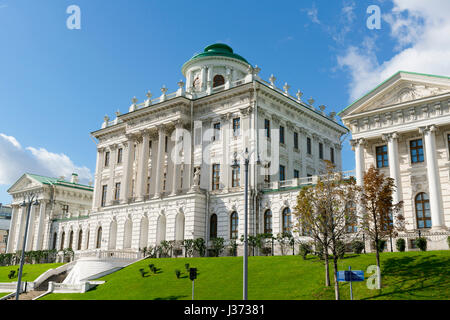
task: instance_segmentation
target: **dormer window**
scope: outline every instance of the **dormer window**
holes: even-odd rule
[[[216,75],[213,79],[213,87],[216,87],[221,86],[225,84],[225,80],[223,76],[221,75]]]

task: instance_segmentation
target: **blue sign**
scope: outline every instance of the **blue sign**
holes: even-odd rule
[[[352,271],[354,270],[350,271],[338,271],[338,281],[341,282],[348,282],[350,281],[355,282],[359,282],[364,281],[364,273],[362,270],[358,270]]]

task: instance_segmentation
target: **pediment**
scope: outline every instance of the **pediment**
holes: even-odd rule
[[[413,83],[408,82],[397,85],[381,95],[376,99],[367,104],[363,107],[358,110],[361,112],[365,112],[375,110],[386,107],[398,104],[435,96],[450,92],[450,87],[441,87],[431,86],[421,83]]]
[[[386,108],[400,104],[406,103],[444,94],[450,93],[450,78],[443,77],[439,76],[423,75],[405,72],[399,72],[384,82],[376,88],[358,100],[350,106],[341,112],[340,116],[343,118],[356,115],[363,113]]]
[[[13,193],[34,189],[42,187],[42,183],[33,178],[26,174],[17,180],[8,190],[8,193],[12,194]]]

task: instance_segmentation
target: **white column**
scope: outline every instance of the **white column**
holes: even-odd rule
[[[165,143],[165,139],[166,131],[164,127],[165,126],[159,126],[158,129],[158,150],[156,167],[155,182],[155,194],[154,198],[159,198],[161,195],[162,180],[164,168]]]
[[[109,177],[107,191],[107,205],[112,205],[114,200],[115,190],[114,180],[115,176],[115,169],[117,161],[117,145],[111,145],[110,147],[109,172]]]
[[[25,226],[24,218],[25,218],[27,212],[26,207],[21,206],[19,210],[19,216],[17,222],[17,226],[16,224],[17,230],[15,244],[15,252],[20,250],[21,251],[22,250],[23,240],[23,233]]]
[[[149,144],[149,132],[145,130],[142,134],[142,142],[138,168],[137,185],[137,201],[144,201],[144,196],[146,192],[147,179],[148,175],[148,166]]]
[[[207,94],[211,94],[212,93],[213,77],[212,79],[213,73],[213,66],[211,65],[209,65],[207,71]]]
[[[206,75],[206,68],[207,68],[206,66],[202,66],[201,71],[201,91],[205,91],[206,89],[207,80]]]
[[[230,135],[230,125],[231,113],[227,113],[221,117],[221,131],[220,135],[222,140],[222,164],[221,173],[220,180],[221,178],[221,183],[225,189],[229,189],[231,186],[231,180],[229,177],[229,168],[231,165],[230,160],[230,153],[229,155],[230,147],[230,141],[229,143]]]
[[[103,165],[104,148],[98,148],[97,153],[96,171],[95,176],[95,184],[93,198],[93,210],[97,210],[100,206],[101,193],[102,185],[102,170],[103,168],[102,163]]]
[[[35,238],[33,250],[35,251],[40,250],[42,250],[42,243],[44,228],[44,223],[46,207],[46,202],[43,200],[40,201],[40,206],[38,222],[37,230]]]
[[[357,140],[351,140],[351,144],[355,152],[355,156],[356,164],[355,168],[356,174],[357,185],[361,186],[363,185],[363,181],[365,169],[364,156],[364,143],[365,143],[364,139],[359,139]]]
[[[15,206],[12,206],[12,214],[10,226],[10,231],[8,235],[8,241],[7,246],[6,253],[11,253],[14,251],[14,247],[16,238],[15,236],[18,231],[18,223],[19,207]]]
[[[420,131],[424,134],[424,139],[426,162],[429,191],[430,206],[432,222],[432,230],[440,230],[445,229],[445,225],[442,213],[442,199],[440,187],[439,168],[438,168],[436,147],[435,138],[435,131],[438,129],[433,125],[426,128],[421,128]]]
[[[393,133],[384,135],[383,134],[383,139],[388,142],[388,154],[389,166],[390,176],[394,181],[396,188],[393,194],[393,203],[395,204],[399,203],[402,199],[401,185],[400,174],[399,162],[398,149],[398,133]]]
[[[134,147],[135,138],[130,136],[129,135],[128,140],[124,145],[125,149],[124,151],[125,155],[125,161],[123,165],[123,173],[121,183],[121,203],[127,203],[129,197],[131,172],[133,167]]]
[[[171,195],[175,195],[177,194],[180,183],[180,158],[181,160],[180,155],[182,148],[182,143],[181,139],[183,124],[180,120],[175,123],[175,139],[173,149],[173,153],[172,157],[168,158],[173,160],[173,174],[172,191]]]

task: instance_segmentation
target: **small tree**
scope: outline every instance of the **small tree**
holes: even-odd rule
[[[359,213],[360,217],[359,221],[361,228],[368,237],[375,243],[376,255],[376,259],[378,271],[378,289],[381,288],[380,250],[380,242],[382,238],[394,235],[399,231],[404,229],[404,218],[399,212],[403,204],[402,202],[395,204],[393,202],[393,193],[395,190],[394,179],[387,177],[372,165],[365,174],[363,180],[363,191],[360,203],[361,209]]]
[[[339,290],[339,285],[337,276],[338,268],[338,260],[342,255],[342,242],[348,238],[348,223],[355,220],[355,211],[350,209],[348,203],[355,203],[360,191],[354,179],[345,180],[340,173],[336,172],[334,165],[327,161],[327,173],[322,177],[318,178],[316,185],[303,188],[300,192],[297,199],[297,204],[294,214],[298,220],[296,227],[298,232],[305,231],[312,237],[317,246],[323,247],[323,254],[325,262],[325,280],[326,286],[330,285],[328,271],[329,250],[333,257],[335,292],[336,301],[340,299]]]
[[[185,257],[189,257],[188,256],[192,257],[194,250],[194,240],[192,239],[185,239],[183,242],[183,246],[185,249]]]
[[[299,247],[299,253],[302,257],[305,261],[307,256],[307,255],[312,252],[311,245],[309,243],[305,242],[300,242]]]
[[[212,250],[215,257],[219,257],[224,249],[225,248],[224,239],[225,238],[213,238],[212,240],[211,238],[212,244]]]
[[[406,248],[406,243],[404,239],[402,238],[398,238],[400,239],[397,239],[396,243],[396,247],[399,252],[404,252]]]
[[[202,238],[198,238],[194,240],[194,250],[200,255],[198,256],[204,257],[206,252],[206,247],[205,240]]]
[[[238,245],[236,240],[235,239],[231,239],[229,243],[229,247],[228,248],[230,257],[231,256],[236,256],[237,254],[237,249]]]

